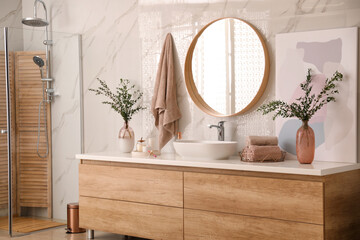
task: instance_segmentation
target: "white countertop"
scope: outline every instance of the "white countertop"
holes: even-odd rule
[[[98,153],[76,154],[77,159],[91,160],[108,161],[128,163],[150,164],[157,165],[177,166],[182,167],[192,167],[207,168],[231,170],[251,171],[260,172],[280,173],[321,176],[353,170],[360,169],[360,164],[315,161],[311,164],[301,164],[296,160],[285,160],[284,162],[268,163],[249,163],[240,161],[240,158],[235,156],[225,160],[210,160],[188,159],[184,159],[177,155],[173,154],[162,154],[156,158],[152,157],[133,157],[130,153],[108,152],[102,152]]]

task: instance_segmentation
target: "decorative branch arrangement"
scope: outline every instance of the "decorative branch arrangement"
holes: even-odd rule
[[[330,102],[336,102],[334,95],[340,93],[338,92],[336,82],[342,81],[343,75],[337,71],[333,75],[330,80],[326,79],[325,85],[320,92],[316,95],[311,93],[313,85],[311,85],[312,79],[310,72],[312,71],[309,68],[306,78],[306,82],[300,84],[301,89],[304,91],[305,95],[296,99],[296,102],[289,104],[283,101],[279,100],[272,101],[266,104],[261,105],[256,111],[261,111],[263,115],[267,114],[271,112],[275,111],[275,115],[273,116],[273,120],[280,116],[286,118],[296,117],[304,122],[309,121],[313,115],[325,105]]]
[[[97,95],[102,95],[108,98],[110,101],[104,101],[101,103],[110,105],[112,109],[119,113],[122,117],[124,121],[126,126],[128,126],[128,122],[132,119],[132,116],[142,110],[147,108],[140,105],[134,106],[142,99],[143,93],[139,90],[135,90],[135,85],[129,86],[130,82],[128,79],[120,79],[118,88],[117,86],[115,94],[111,91],[106,82],[98,78],[97,79],[101,85],[96,89],[89,89],[89,91],[93,91]]]

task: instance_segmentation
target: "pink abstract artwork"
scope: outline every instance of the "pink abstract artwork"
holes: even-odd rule
[[[317,112],[309,122],[315,133],[315,161],[351,162],[353,163],[357,162],[357,83],[358,61],[357,57],[358,49],[358,27],[353,28],[336,29],[317,31],[280,34],[276,35],[276,99],[280,99],[289,102],[293,102],[303,94],[299,84],[305,80],[307,69],[311,69],[313,81],[313,86],[312,93],[319,93],[327,78],[330,78],[336,70],[344,74],[344,80],[339,85],[339,90],[340,94],[336,95],[337,101],[324,106],[321,110]],[[281,148],[287,152],[287,158],[292,159],[296,159],[296,146],[295,137],[297,129],[301,126],[301,121],[295,118],[291,119],[276,119],[276,132],[279,138],[279,144]]]

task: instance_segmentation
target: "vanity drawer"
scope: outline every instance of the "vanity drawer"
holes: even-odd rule
[[[178,208],[152,205],[120,201],[80,196],[79,203],[79,215],[80,227],[88,229],[98,230],[126,235],[154,239],[162,239],[166,240],[170,239],[179,240],[183,239],[183,208]]]
[[[323,224],[323,183],[319,182],[253,177],[196,173],[192,173],[184,172],[184,207],[186,208],[247,215],[311,223],[319,224]]]
[[[321,225],[286,221],[266,218],[246,216],[224,213],[209,212],[197,210],[184,209],[184,240],[191,240],[195,239],[200,240],[222,240],[227,239],[246,240],[250,239],[275,240],[297,240],[310,239],[312,240],[323,239],[323,226]]]
[[[153,204],[178,207],[183,207],[183,172],[159,170],[135,168],[130,168],[84,164],[80,164],[79,169],[79,190],[80,196],[85,196],[110,199]]]

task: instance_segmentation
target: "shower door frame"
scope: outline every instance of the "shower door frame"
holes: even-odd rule
[[[6,129],[7,138],[8,172],[8,222],[9,236],[12,237],[13,233],[12,228],[12,224],[13,220],[12,211],[13,206],[12,205],[12,162],[11,155],[12,151],[11,146],[11,112],[10,89],[10,80],[9,63],[8,40],[8,27],[4,27],[4,46],[5,64],[5,68],[6,90],[6,102],[7,124],[7,131]]]
[[[16,129],[15,116],[12,114],[16,114],[14,108],[16,105],[12,98],[15,97],[15,93],[12,92],[16,90],[15,85],[15,73],[16,69],[15,64],[11,61],[15,61],[15,53],[12,57],[11,47],[9,44],[9,38],[11,38],[11,27],[3,27],[4,38],[3,36],[4,44],[5,72],[5,90],[6,94],[5,98],[6,106],[6,124],[4,127],[4,134],[7,134],[6,146],[7,150],[7,170],[8,174],[7,178],[8,184],[8,189],[7,193],[8,201],[7,208],[8,206],[8,234],[11,238],[15,235],[18,236],[16,232],[14,232],[14,215],[18,214],[17,207],[21,203],[13,201],[17,199],[16,193],[18,192],[13,188],[17,186],[16,181],[12,178],[17,175],[13,172],[16,165],[17,157],[12,153],[16,148],[14,140],[18,137],[14,136],[16,132],[15,127]],[[52,176],[51,172],[52,168],[52,160],[50,156],[50,161],[48,161],[48,171],[51,174],[47,177],[48,181],[48,187],[50,190],[48,194],[49,195],[48,200],[50,205],[47,207],[48,217],[50,220],[52,217]],[[51,145],[49,148],[51,154]],[[29,233],[24,233],[25,236]],[[49,137],[51,138],[51,134]]]

